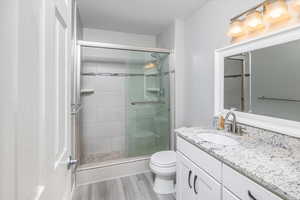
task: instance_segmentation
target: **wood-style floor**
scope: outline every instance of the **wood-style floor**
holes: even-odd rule
[[[126,177],[124,177],[112,180],[97,183],[81,186],[76,189],[73,200],[175,200],[175,194],[165,195],[157,195],[153,190],[153,179],[150,173],[142,174]]]

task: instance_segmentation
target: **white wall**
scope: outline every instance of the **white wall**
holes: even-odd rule
[[[18,32],[18,58],[18,73],[15,74],[18,82],[18,112],[16,116],[17,122],[15,125],[17,133],[16,137],[17,145],[17,180],[18,198],[33,198],[36,194],[37,187],[41,184],[45,184],[44,170],[46,169],[47,164],[44,152],[44,148],[41,142],[44,134],[43,123],[43,93],[44,95],[43,86],[43,48],[42,21],[43,11],[42,13],[43,2],[39,0],[31,0],[29,1],[19,1],[19,8],[18,13],[19,17]]]
[[[185,77],[186,91],[185,99],[187,102],[185,106],[186,117],[184,119],[185,125],[204,126],[210,126],[213,114],[214,84],[213,70],[214,66],[214,50],[229,44],[229,39],[226,34],[230,20],[230,18],[255,5],[261,2],[261,0],[245,0],[241,1],[237,0],[210,0],[201,8],[195,13],[185,19],[185,30],[184,35],[185,41],[185,65],[186,73]]]
[[[89,41],[101,42],[106,43],[111,43],[118,44],[135,46],[144,47],[156,47],[156,36],[152,35],[147,35],[137,34],[127,33],[112,31],[98,29],[94,29],[84,28],[83,33],[83,39]]]
[[[156,46],[159,48],[174,49],[175,41],[175,23],[172,23],[159,34],[156,37]]]
[[[171,105],[171,127],[173,128],[177,128],[181,127],[185,125],[186,107],[186,96],[187,86],[185,82],[185,74],[184,51],[185,53],[184,46],[184,21],[180,19],[176,19],[174,22],[161,32],[157,37],[157,48],[165,48],[173,50],[169,57],[170,65],[169,71],[176,71],[170,74],[170,95],[171,97],[170,101]],[[171,132],[171,147],[175,149],[174,132],[172,128]]]
[[[187,66],[186,68],[185,61],[185,43],[184,39],[185,39],[184,21],[179,19],[178,18],[175,22],[174,48],[174,57],[172,67],[172,69],[175,69],[175,124],[176,128],[186,125],[187,107],[187,97],[186,99],[187,94],[186,94],[189,86],[187,85],[186,78],[187,77],[186,72]]]
[[[0,52],[1,63],[0,72],[0,88],[2,95],[1,94],[0,107],[1,110],[0,115],[0,155],[1,159],[0,166],[0,199],[5,199],[14,200],[15,198],[15,160],[15,143],[14,139],[15,133],[14,125],[15,125],[16,104],[15,100],[17,90],[16,86],[17,82],[16,76],[17,68],[17,42],[18,4],[18,0],[10,0],[1,2],[0,13],[1,25],[0,32],[1,43]]]
[[[0,167],[0,199],[7,199],[11,200],[18,199],[33,199],[36,191],[41,179],[41,167],[43,163],[39,162],[39,158],[40,154],[38,142],[41,132],[40,125],[40,95],[41,75],[40,77],[42,50],[41,51],[42,9],[42,1],[37,0],[23,1],[12,0],[3,2],[0,14],[1,24],[6,25],[1,27],[0,35],[1,41],[0,56],[1,54],[0,81],[0,85],[2,93],[0,103],[1,107],[0,122],[0,154],[1,158]]]

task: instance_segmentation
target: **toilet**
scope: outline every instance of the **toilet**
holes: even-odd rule
[[[151,156],[150,163],[150,168],[151,170],[155,175],[154,183],[153,188],[156,193],[161,194],[167,194],[174,193],[175,191],[175,184],[176,164],[176,153],[173,151],[162,151],[156,153]]]

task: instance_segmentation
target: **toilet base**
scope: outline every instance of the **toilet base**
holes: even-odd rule
[[[153,187],[154,191],[158,194],[170,194],[175,192],[174,176],[162,176],[156,175],[154,182],[154,186]]]

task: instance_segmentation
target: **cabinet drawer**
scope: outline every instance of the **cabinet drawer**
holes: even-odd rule
[[[208,173],[210,175],[220,182],[221,182],[221,177],[222,163],[211,156],[205,152],[195,146],[194,145],[179,137],[177,137],[177,147],[178,151],[185,155],[187,157],[191,160],[198,166]]]
[[[223,200],[241,200],[225,188],[223,186]]]
[[[277,196],[264,188],[241,174],[229,167],[225,165],[223,165],[223,185],[229,190],[242,200],[272,200],[283,200]]]

